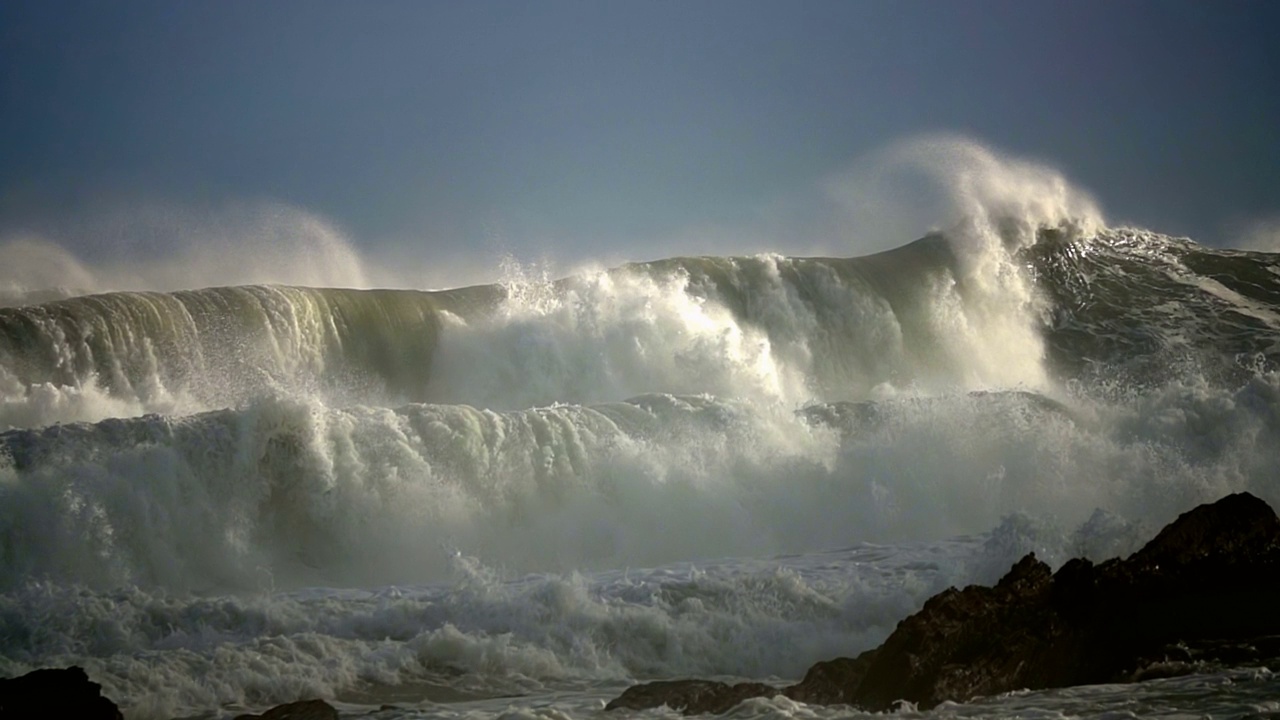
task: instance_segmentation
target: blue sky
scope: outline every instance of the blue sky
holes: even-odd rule
[[[452,258],[500,244],[520,255],[650,257],[668,253],[703,230],[728,252],[736,232],[787,250],[791,231],[828,179],[889,144],[926,133],[953,133],[1054,167],[1098,197],[1109,218],[1225,244],[1241,227],[1280,216],[1280,4],[1264,2],[753,1],[549,2],[103,1],[5,0],[0,7],[0,230],[54,236],[85,257],[128,249],[130,208],[169,206],[195,214],[245,203],[277,203],[325,218],[362,249],[401,248],[420,256]],[[113,234],[85,230],[107,216],[117,218]]]

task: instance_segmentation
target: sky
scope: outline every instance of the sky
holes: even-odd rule
[[[208,253],[241,254],[234,232],[279,239],[304,224],[364,253],[442,266],[489,265],[501,252],[524,258],[632,260],[686,252],[821,251],[845,254],[903,244],[912,238],[855,237],[857,229],[814,219],[828,212],[830,183],[897,143],[943,135],[1050,166],[1095,196],[1109,219],[1222,245],[1280,225],[1280,2],[908,0],[463,1],[197,0],[5,0],[0,3],[0,243],[17,237],[46,239],[87,262],[201,246]]]

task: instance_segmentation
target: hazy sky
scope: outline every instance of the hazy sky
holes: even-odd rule
[[[114,252],[129,241],[129,217],[162,209],[216,218],[223,208],[274,202],[319,217],[363,248],[407,247],[420,256],[451,257],[503,245],[520,254],[654,256],[702,232],[732,250],[733,234],[786,235],[829,179],[885,145],[926,133],[957,133],[1008,154],[1050,164],[1098,197],[1109,218],[1222,244],[1247,223],[1280,219],[1280,2],[818,1],[544,2],[306,1],[3,0],[0,4],[0,233],[27,232],[62,238],[79,254]],[[115,231],[86,231],[109,216]]]

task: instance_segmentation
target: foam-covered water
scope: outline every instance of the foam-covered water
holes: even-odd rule
[[[193,290],[21,295],[35,302],[0,308],[0,673],[80,663],[133,718],[226,715],[312,695],[333,699],[346,713],[387,717],[589,717],[631,681],[691,675],[794,680],[814,661],[871,648],[929,596],[949,585],[993,581],[1027,550],[1056,565],[1077,554],[1099,559],[1129,553],[1182,510],[1245,489],[1280,507],[1280,255],[1215,249],[1145,231],[1107,228],[1090,202],[1046,170],[1026,165],[1001,176],[963,175],[953,196],[960,222],[895,250],[856,258],[682,257],[548,278],[514,271],[502,283],[435,292],[242,285]],[[1017,694],[923,712],[930,717],[1242,715],[1274,712],[1279,684],[1269,670],[1205,671],[1185,678],[1135,685]],[[856,712],[758,699],[730,712],[739,716],[844,717]]]

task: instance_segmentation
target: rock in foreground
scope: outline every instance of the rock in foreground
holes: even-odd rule
[[[63,669],[40,669],[16,678],[0,680],[0,718],[16,720],[30,718],[76,718],[80,720],[122,720],[122,715],[115,703],[100,694],[101,686],[89,680],[86,672],[77,665]]]
[[[85,671],[76,665],[65,669],[40,669],[16,678],[0,680],[0,720],[26,720],[30,718],[73,718],[77,720],[123,720],[123,716],[114,702],[101,694],[101,685],[90,681]],[[337,710],[323,700],[308,700],[277,706],[260,715],[241,715],[234,720],[339,720]]]
[[[1132,680],[1150,676],[1149,666],[1169,667],[1169,660],[1211,660],[1236,665],[1257,662],[1276,649],[1280,631],[1280,536],[1280,520],[1266,503],[1244,492],[1184,513],[1131,558],[1095,564],[1083,559],[1070,560],[1055,574],[1032,554],[1023,558],[993,587],[951,588],[931,598],[920,611],[902,621],[881,646],[854,659],[840,658],[814,665],[801,683],[782,689],[749,682],[734,686],[704,681],[668,681],[632,687],[605,709],[668,706],[688,713],[721,712],[749,697],[783,695],[812,704],[848,704],[874,711],[890,710],[899,699],[927,709],[940,703],[1011,691]]]

